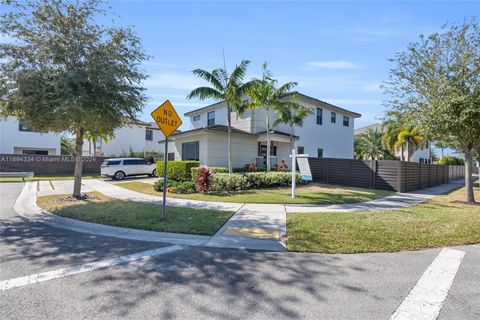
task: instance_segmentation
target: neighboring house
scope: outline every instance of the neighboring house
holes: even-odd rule
[[[303,127],[295,127],[293,131],[297,152],[308,154],[312,157],[353,158],[353,137],[354,119],[361,115],[305,95],[300,93],[292,93],[284,98],[289,99],[293,94],[297,96],[297,102],[303,105],[314,109],[314,113],[305,119]],[[183,132],[173,134],[169,139],[169,145],[168,160],[198,160],[202,165],[227,167],[227,110],[225,100],[184,114],[189,120],[191,129]],[[232,112],[232,166],[241,167],[249,163],[255,163],[260,167],[266,167],[266,136],[265,109],[252,109],[239,116]],[[290,148],[289,125],[282,124],[271,129],[271,156],[272,168],[283,159],[289,163]],[[279,117],[272,111],[270,124]]]
[[[427,163],[432,163],[432,155],[433,145],[427,140],[425,143],[420,146],[416,147],[416,149],[410,159],[410,162]],[[375,124],[360,128],[354,130],[354,134],[357,135],[364,133],[366,133],[368,129],[378,130],[381,131],[383,126],[379,123]],[[401,159],[402,157],[402,152],[400,148],[394,155],[396,158]],[[404,149],[404,157],[405,161],[408,161],[407,154],[407,149],[405,145]]]
[[[18,154],[41,155],[60,155],[61,151],[61,133],[43,132],[36,132],[28,128],[22,120],[18,120],[15,116],[9,116],[6,118],[0,118],[0,153],[5,154]]]
[[[83,148],[83,155],[114,156],[127,156],[130,151],[139,152],[163,152],[160,143],[165,137],[156,124],[139,121],[135,121],[128,124],[115,130],[113,138],[108,141],[103,141],[101,138],[94,142],[85,140]]]

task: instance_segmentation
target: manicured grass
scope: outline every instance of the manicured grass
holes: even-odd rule
[[[180,194],[168,193],[168,197],[189,199],[193,200],[216,201],[242,203],[263,203],[282,204],[286,203],[309,204],[328,204],[349,203],[362,202],[367,201],[392,194],[392,192],[383,190],[365,189],[337,186],[317,184],[311,184],[304,186],[298,186],[296,190],[296,199],[291,199],[291,191],[290,187],[282,188],[256,189],[245,191],[203,194],[199,193],[189,194]],[[162,193],[154,190],[151,184],[140,182],[127,182],[116,185],[134,191],[155,195],[162,195]]]
[[[233,212],[202,209],[195,209],[179,207],[167,207],[167,221],[161,220],[161,206],[157,205],[131,201],[114,200],[98,192],[87,193],[90,199],[64,202],[58,200],[64,198],[68,195],[59,195],[38,197],[37,202],[38,206],[50,212],[66,217],[95,223],[146,230],[168,232],[204,235],[213,235],[233,214]]]
[[[25,181],[38,181],[59,180],[73,180],[75,176],[66,174],[64,175],[50,175],[46,174],[42,175],[41,174],[35,176],[31,178],[25,178]],[[15,182],[22,181],[22,177],[0,177],[0,182]],[[90,175],[86,175],[82,176],[82,179],[97,179],[102,178],[100,174],[92,174]]]
[[[408,208],[399,210],[356,213],[291,213],[287,215],[287,225],[288,247],[289,251],[336,253],[382,252],[412,250],[426,248],[480,243],[480,205],[467,205],[461,202],[465,200],[465,187],[445,195],[442,195],[424,203]],[[480,190],[475,190],[475,195],[478,201],[480,198]]]

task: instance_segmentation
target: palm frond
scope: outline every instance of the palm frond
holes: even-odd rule
[[[198,98],[201,100],[210,99],[219,100],[223,100],[225,97],[223,93],[210,87],[200,87],[193,90],[187,95],[187,99]]]
[[[216,75],[218,74],[218,69],[214,70],[211,72],[201,69],[195,69],[191,72],[198,77],[203,79],[212,85],[215,89],[219,91],[223,91],[225,90],[224,86]]]

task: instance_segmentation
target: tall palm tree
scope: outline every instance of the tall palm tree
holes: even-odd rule
[[[293,150],[294,146],[293,135],[293,128],[296,126],[303,126],[304,119],[309,115],[313,114],[313,109],[305,107],[292,101],[291,103],[278,107],[275,111],[279,114],[279,118],[273,122],[273,127],[277,126],[283,123],[290,127],[290,150]]]
[[[407,161],[411,161],[410,160],[416,147],[421,145],[427,140],[421,135],[420,135],[417,129],[412,127],[403,127],[399,132],[397,137],[397,141],[395,142],[394,147],[397,150],[402,147],[402,162],[404,157],[403,154],[403,146],[407,145],[406,146],[407,156]]]
[[[188,94],[187,99],[198,98],[201,100],[210,99],[219,101],[224,100],[227,106],[227,137],[228,169],[229,173],[232,173],[231,140],[231,112],[234,111],[240,113],[242,103],[242,99],[247,89],[251,84],[251,82],[243,83],[243,79],[246,73],[247,68],[250,62],[249,60],[242,60],[240,64],[235,66],[233,71],[229,76],[225,68],[217,68],[210,72],[202,69],[196,69],[192,71],[193,74],[203,79],[211,85],[210,87],[206,86],[199,87],[193,90]]]
[[[402,128],[399,121],[395,120],[388,120],[382,124],[382,128],[383,134],[383,138],[382,142],[384,147],[390,151],[394,156],[399,148],[395,146],[398,139],[398,135]],[[404,147],[403,143],[400,147],[401,151],[401,160],[404,161]]]
[[[265,110],[266,136],[267,140],[267,171],[270,171],[271,167],[270,158],[271,158],[270,149],[271,140],[270,135],[271,128],[270,121],[270,111],[274,110],[274,111],[286,106],[292,106],[297,103],[284,98],[298,84],[295,82],[288,82],[278,87],[278,80],[274,79],[271,72],[268,68],[268,64],[265,62],[262,66],[262,78],[252,80],[252,85],[246,91],[250,99],[249,101],[242,105],[242,111],[248,109],[257,108]]]

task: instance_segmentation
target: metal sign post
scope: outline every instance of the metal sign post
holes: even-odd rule
[[[166,198],[167,186],[166,188],[167,182],[167,172],[168,152],[168,138],[165,138],[164,160],[163,179],[163,194],[162,213],[162,220],[166,220],[167,219],[166,208]]]
[[[151,115],[160,129],[163,133],[165,137],[164,163],[163,172],[163,193],[162,216],[162,220],[167,220],[166,207],[167,178],[168,158],[168,137],[182,124],[181,120],[170,101],[166,99],[166,101],[153,111]]]

